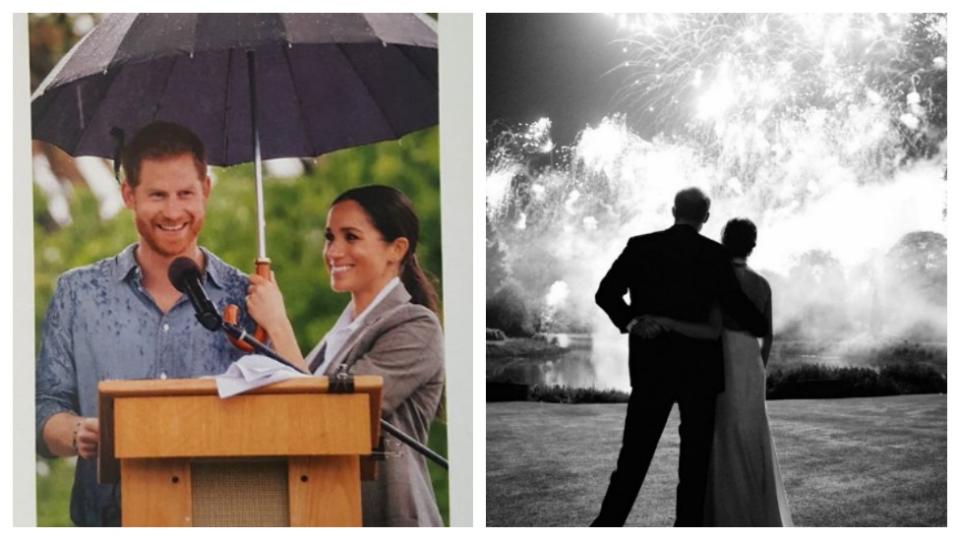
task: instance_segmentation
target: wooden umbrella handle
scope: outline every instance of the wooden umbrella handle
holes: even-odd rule
[[[255,262],[255,274],[265,278],[271,281],[271,262],[269,258],[258,258]],[[236,325],[239,321],[239,307],[233,304],[229,304],[224,308],[223,318],[225,322]],[[228,335],[228,338],[234,346],[243,351],[248,353],[254,351],[251,346]],[[257,324],[253,334],[254,338],[261,342],[266,342],[268,335],[266,331]]]

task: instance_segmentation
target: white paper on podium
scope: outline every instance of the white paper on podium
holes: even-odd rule
[[[240,394],[256,388],[283,381],[292,378],[313,376],[298,371],[266,356],[253,354],[244,356],[232,363],[224,373],[213,377],[215,378],[220,398],[226,398]]]

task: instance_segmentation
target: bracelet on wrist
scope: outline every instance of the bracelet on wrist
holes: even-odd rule
[[[75,423],[72,438],[72,448],[75,453],[79,454],[78,443],[78,433],[83,419],[78,419]]]

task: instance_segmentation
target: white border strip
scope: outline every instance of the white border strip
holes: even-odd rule
[[[474,464],[474,516],[476,526],[486,527],[486,357],[486,337],[485,332],[486,310],[486,231],[485,227],[486,205],[486,135],[486,14],[479,14],[474,21],[474,37],[473,66],[476,90],[474,94],[473,109],[476,137],[474,141],[473,162],[473,245],[475,275],[473,283],[474,339],[473,351],[474,365],[473,373],[474,392],[474,451],[477,458]]]
[[[27,15],[13,14],[13,75],[12,80],[13,174],[8,183],[12,185],[12,199],[4,197],[13,205],[7,216],[12,214],[13,252],[11,263],[13,276],[12,327],[13,347],[12,376],[5,384],[12,384],[13,407],[12,432],[13,462],[12,478],[16,493],[12,500],[13,522],[14,526],[36,526],[36,507],[35,441],[34,382],[34,309],[33,204],[30,131],[28,30]]]
[[[447,411],[449,462],[450,526],[470,527],[473,523],[473,428],[472,399],[474,387],[472,377],[473,356],[472,339],[473,315],[471,295],[475,267],[471,251],[472,233],[472,174],[473,132],[471,118],[471,98],[473,90],[472,49],[472,16],[468,14],[439,14],[439,99],[442,260],[445,336],[445,363],[447,386]]]

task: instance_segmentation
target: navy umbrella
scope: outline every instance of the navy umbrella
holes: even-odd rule
[[[209,164],[224,166],[255,161],[258,228],[257,274],[270,277],[269,260],[266,255],[261,168],[261,159],[315,156],[335,150],[395,138],[438,122],[438,80],[436,32],[431,19],[410,14],[110,14],[63,57],[32,96],[32,138],[52,143],[73,156],[91,155],[114,159],[117,168],[124,138],[150,122],[160,120],[186,125],[204,141]]]
[[[262,158],[315,156],[341,148],[390,139],[437,123],[437,43],[431,21],[412,14],[111,14],[95,27],[61,60],[37,89],[32,99],[33,137],[56,145],[69,154],[114,157],[116,127],[128,134],[154,120],[172,121],[189,127],[204,140],[210,164],[225,166],[254,160],[254,142],[250,131],[254,118],[259,126]],[[251,117],[253,99],[257,101],[257,115]]]

